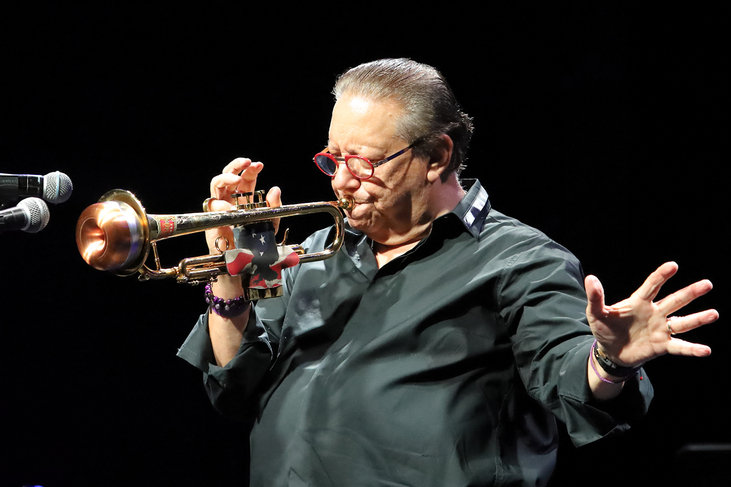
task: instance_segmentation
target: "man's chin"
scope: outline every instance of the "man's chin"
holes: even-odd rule
[[[368,225],[367,224],[368,220],[364,219],[362,215],[359,215],[356,207],[355,211],[345,211],[348,220],[348,224],[355,230],[365,231]]]

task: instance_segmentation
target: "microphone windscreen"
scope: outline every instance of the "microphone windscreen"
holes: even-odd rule
[[[27,226],[23,231],[31,233],[35,233],[41,231],[48,223],[50,218],[50,214],[47,206],[45,202],[39,198],[29,197],[20,201],[17,206],[26,209],[26,210],[30,217],[30,221]]]
[[[68,200],[71,195],[73,188],[71,180],[67,175],[59,171],[55,171],[44,176],[44,198],[45,200],[55,204],[62,203]]]

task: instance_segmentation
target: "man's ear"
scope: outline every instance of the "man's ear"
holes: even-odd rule
[[[432,153],[428,168],[427,175],[428,180],[432,183],[436,182],[439,179],[445,180],[448,174],[447,169],[451,160],[454,144],[451,138],[447,134],[442,134],[435,148]]]

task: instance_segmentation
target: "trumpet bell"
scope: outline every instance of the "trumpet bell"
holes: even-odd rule
[[[97,270],[108,271],[124,276],[134,274],[143,265],[149,250],[148,237],[149,231],[143,207],[131,193],[121,190],[113,190],[104,195],[97,203],[88,207],[81,215],[77,223],[76,236],[77,247],[84,261]]]

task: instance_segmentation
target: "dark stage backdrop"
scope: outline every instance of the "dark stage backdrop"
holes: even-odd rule
[[[70,201],[51,207],[50,225],[38,234],[0,233],[3,379],[0,395],[0,486],[42,485],[48,487],[174,485],[179,487],[241,485],[247,451],[242,426],[218,417],[204,395],[200,374],[174,355],[204,307],[201,288],[118,277],[89,268],[78,254],[73,236],[78,215],[110,188],[133,190],[150,213],[198,212],[211,178],[236,155],[266,162],[261,187],[281,186],[286,203],[326,200],[331,196],[328,181],[312,166],[311,157],[327,140],[333,78],[346,68],[375,58],[404,56],[435,65],[443,71],[477,126],[466,176],[482,179],[496,208],[540,228],[579,255],[587,272],[600,276],[612,302],[628,296],[662,261],[677,260],[681,271],[664,292],[706,277],[715,281],[715,291],[689,308],[717,307],[723,316],[728,288],[727,150],[727,98],[720,73],[727,61],[720,11],[681,5],[655,9],[622,2],[589,2],[581,7],[525,6],[518,2],[486,2],[477,9],[454,5],[425,8],[366,5],[331,8],[318,3],[296,8],[251,6],[246,2],[169,3],[139,2],[4,2],[0,12],[0,172],[42,174],[58,170],[70,175],[75,187]],[[725,399],[729,365],[729,330],[722,322],[686,337],[715,346],[712,357],[701,360],[663,357],[647,365],[657,393],[649,416],[627,435],[578,450],[565,444],[554,485],[636,485],[653,478],[653,485],[678,485],[687,463],[679,449],[688,444],[727,444],[731,437]],[[160,243],[163,265],[206,252],[202,235]],[[291,241],[299,241],[321,223],[290,220]]]

